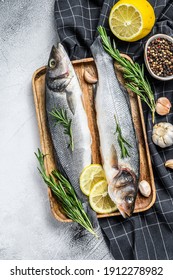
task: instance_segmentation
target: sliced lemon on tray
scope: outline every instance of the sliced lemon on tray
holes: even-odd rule
[[[148,35],[154,25],[155,21],[155,16],[153,8],[148,1],[144,0],[143,1],[135,0],[119,0],[112,8],[109,17],[109,24],[110,28],[114,35],[120,39],[121,40],[131,42],[136,41]]]
[[[108,185],[106,180],[101,180],[93,186],[90,193],[89,198],[90,205],[95,212],[102,214],[107,214],[113,212],[117,210],[117,208],[115,204],[111,199],[109,196],[108,191]]]
[[[94,185],[98,182],[104,179],[105,179],[105,174],[103,169],[101,165],[99,164],[92,164],[84,168],[80,176],[80,187],[82,191],[85,195],[89,196],[91,190]]]

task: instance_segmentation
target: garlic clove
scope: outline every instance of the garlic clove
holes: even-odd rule
[[[168,127],[167,130],[168,135],[171,137],[173,137],[173,127]]]
[[[173,142],[173,131],[172,131],[169,129],[168,128],[166,135],[172,140],[172,144]]]
[[[156,112],[160,115],[167,115],[170,111],[172,105],[171,104],[171,103],[168,98],[164,97],[159,98],[156,102]]]
[[[173,125],[170,123],[166,122],[162,122],[162,126],[163,126],[171,131],[173,131]]]
[[[151,186],[150,185],[146,180],[142,180],[139,184],[139,190],[142,195],[146,197],[149,197],[151,193]]]
[[[87,83],[92,84],[96,83],[98,80],[96,76],[96,75],[93,74],[93,75],[86,70],[84,72],[84,78]]]
[[[158,146],[160,146],[162,148],[166,147],[166,143],[164,141],[163,137],[159,137],[158,142]]]
[[[173,169],[173,159],[170,159],[165,162],[165,167],[167,167]]]
[[[157,145],[158,145],[158,139],[159,139],[157,134],[153,133],[152,138],[153,142]]]
[[[172,136],[171,138],[169,134],[168,134],[166,135],[165,135],[163,140],[166,146],[167,147],[171,146],[173,141]]]
[[[156,127],[156,131],[155,131],[158,136],[159,134],[159,137],[163,137],[167,131],[165,130],[167,129],[162,126],[157,125],[159,126]]]

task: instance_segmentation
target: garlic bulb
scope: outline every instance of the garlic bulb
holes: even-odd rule
[[[165,167],[167,167],[173,169],[173,159],[170,159],[165,162]]]
[[[159,98],[156,102],[156,112],[160,115],[166,115],[170,112],[171,104],[171,103],[168,98],[164,97]]]
[[[148,197],[150,196],[151,192],[151,187],[149,183],[145,180],[142,180],[139,184],[139,190],[143,196]]]
[[[170,123],[165,122],[161,122],[157,124],[153,127],[152,139],[154,143],[162,148],[168,147],[172,145],[173,143],[173,125]]]

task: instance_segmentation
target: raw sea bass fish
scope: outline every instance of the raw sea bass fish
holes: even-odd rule
[[[116,204],[121,214],[125,217],[129,216],[133,213],[137,191],[139,172],[139,158],[137,142],[131,115],[129,96],[126,90],[118,82],[114,68],[113,60],[110,55],[107,54],[103,48],[101,40],[99,36],[91,47],[91,49],[96,65],[98,73],[98,81],[95,104],[96,104],[97,122],[100,140],[100,148],[102,159],[103,167],[105,171],[108,184],[108,192],[111,198]],[[121,158],[121,150],[118,141],[116,131],[116,124],[115,117],[121,129],[123,137],[132,147],[128,148],[130,157]]]
[[[62,225],[65,229],[63,243],[63,258],[74,259],[78,258],[89,259],[112,259],[112,255],[110,253],[102,235],[95,212],[91,210],[86,196],[81,192],[79,184],[79,176],[84,167],[91,164],[91,137],[87,122],[87,118],[82,101],[82,94],[77,77],[67,54],[63,46],[59,43],[57,47],[53,47],[50,54],[46,74],[46,108],[49,128],[55,152],[55,157],[57,161],[57,166],[61,173],[69,179],[90,218],[97,235],[101,238],[98,239],[76,223],[72,223],[67,225]],[[74,151],[69,146],[69,135],[65,134],[63,126],[59,123],[55,125],[56,122],[50,113],[53,109],[62,110],[60,109],[66,110],[67,116],[71,121],[74,145]]]
[[[77,77],[63,46],[59,43],[57,48],[53,47],[51,52],[46,75],[46,107],[49,127],[52,138],[59,170],[66,176],[67,176],[71,183],[74,187],[77,194],[82,198],[82,202],[88,198],[81,192],[79,185],[79,177],[84,167],[91,164],[91,135],[88,126],[87,117],[82,104],[82,94]],[[74,151],[69,146],[69,135],[64,134],[64,128],[60,123],[56,124],[56,120],[51,116],[50,112],[55,109],[60,110],[66,110],[68,119],[71,119],[72,130],[74,146]]]

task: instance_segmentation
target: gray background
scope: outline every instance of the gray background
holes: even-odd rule
[[[50,50],[57,39],[53,14],[54,4],[54,0],[46,0],[42,1],[28,0],[0,0],[0,105],[0,195],[0,259],[66,259],[70,258],[68,250],[64,247],[66,236],[67,225],[57,222],[52,215],[50,209],[46,186],[42,181],[37,171],[37,163],[34,153],[40,145],[36,116],[33,97],[31,83],[32,76],[35,70],[47,63]]]

